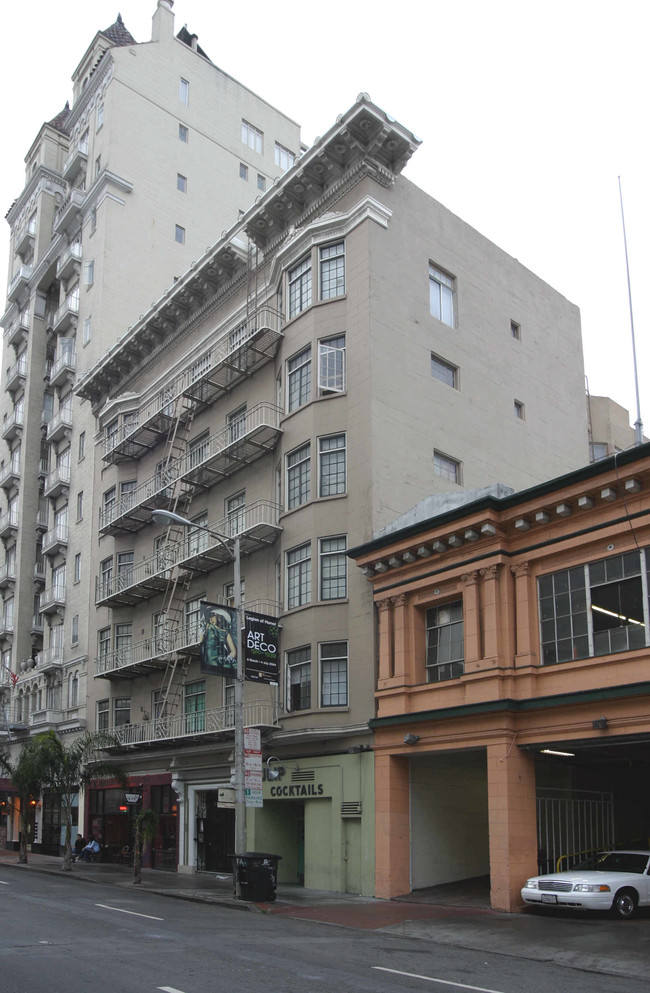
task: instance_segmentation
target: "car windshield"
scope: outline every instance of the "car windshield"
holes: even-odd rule
[[[582,870],[635,873],[641,874],[645,872],[648,861],[648,856],[642,853],[622,852],[609,852],[592,857],[576,866],[570,871]]]

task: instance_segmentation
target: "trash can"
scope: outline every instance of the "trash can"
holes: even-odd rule
[[[255,902],[272,902],[276,900],[278,866],[281,856],[266,853],[249,852],[233,855],[233,879],[235,895],[237,892],[237,884],[239,881],[240,899]]]

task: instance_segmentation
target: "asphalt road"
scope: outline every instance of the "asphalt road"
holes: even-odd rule
[[[417,991],[459,993],[647,993],[647,982],[577,970],[547,962],[531,961],[494,952],[486,953],[373,931],[362,931],[165,898],[155,894],[0,868],[0,990],[4,993],[239,993],[341,993]]]

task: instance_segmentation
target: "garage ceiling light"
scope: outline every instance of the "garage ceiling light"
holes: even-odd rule
[[[546,754],[563,757],[575,757],[575,753],[550,749],[540,749],[541,753]]]

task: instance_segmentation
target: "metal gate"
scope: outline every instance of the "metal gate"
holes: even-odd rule
[[[591,853],[613,847],[615,843],[614,836],[614,812],[613,797],[611,793],[574,790],[540,789],[537,793],[538,864],[540,872],[545,873],[568,869],[585,858]]]

